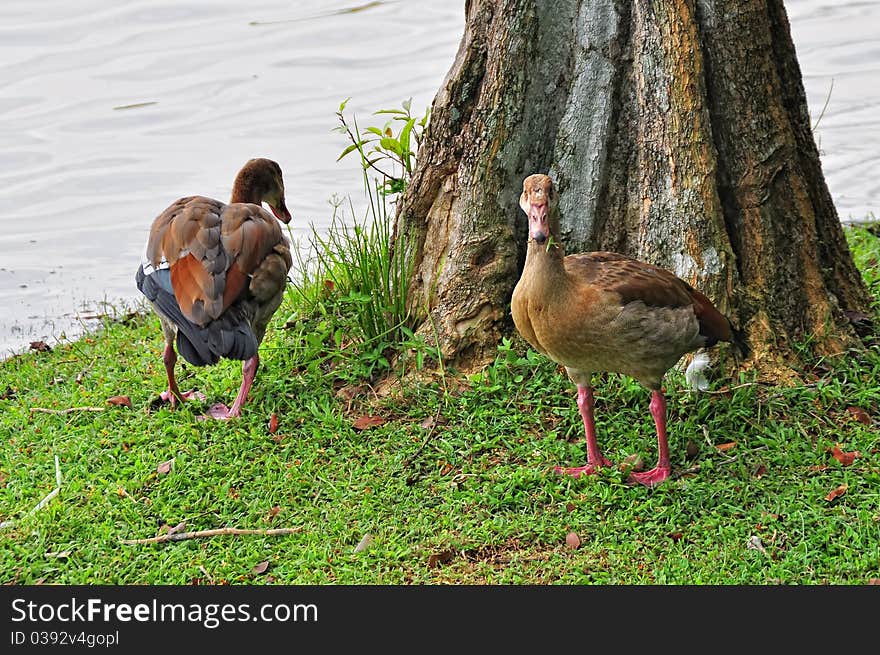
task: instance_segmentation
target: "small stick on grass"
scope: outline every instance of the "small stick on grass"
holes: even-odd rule
[[[60,491],[62,480],[59,459],[55,454],[54,458],[56,478],[56,487],[51,491],[31,510],[25,515],[27,516],[33,514],[41,509],[52,499],[57,496]],[[11,527],[15,524],[15,520],[10,520],[6,521],[0,522],[0,529]]]
[[[212,584],[214,581],[214,579],[212,575],[208,572],[204,565],[199,565],[199,569]]]
[[[168,534],[164,534],[149,538],[139,539],[121,540],[121,544],[132,545],[156,543],[162,543],[172,541],[179,541],[197,538],[202,538],[229,535],[251,535],[274,536],[288,535],[301,532],[302,528],[298,527],[294,528],[260,529],[243,529],[227,527],[223,528],[189,532]]]
[[[741,388],[745,388],[757,385],[757,382],[748,382],[740,384],[725,389],[715,390],[709,390],[702,392],[710,395],[727,394],[733,391]]]
[[[678,471],[675,471],[670,474],[670,480],[674,480],[684,476],[696,473],[701,470],[700,464],[692,467]]]
[[[403,463],[403,468],[407,468],[412,465],[425,448],[433,436],[441,412],[442,406],[438,406],[438,407],[427,435],[417,450],[410,456],[405,459]],[[409,486],[415,483],[419,476],[419,472],[417,471],[407,478],[406,483]]]
[[[80,407],[72,407],[61,410],[48,408],[33,407],[28,410],[32,413],[37,412],[58,415],[64,415],[80,411],[93,412],[98,412],[105,411],[105,407],[99,407],[84,406]]]
[[[670,479],[676,479],[685,475],[686,475],[698,472],[702,469],[699,464],[694,466],[677,472],[673,472],[670,476]],[[740,455],[734,455],[723,460],[718,463],[720,465],[724,465],[732,463],[739,459]],[[767,446],[760,446],[748,451],[749,453],[753,453],[759,451],[767,449]]]

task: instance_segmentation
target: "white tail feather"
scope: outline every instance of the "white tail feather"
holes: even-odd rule
[[[697,352],[694,356],[691,362],[687,367],[685,371],[685,375],[688,386],[693,390],[703,392],[707,391],[709,387],[709,383],[705,373],[710,367],[710,362],[708,354],[704,352]]]

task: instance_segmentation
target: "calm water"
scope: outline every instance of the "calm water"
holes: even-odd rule
[[[309,223],[325,227],[331,218],[330,197],[348,193],[360,200],[360,178],[353,161],[334,162],[346,142],[336,131],[334,112],[345,97],[363,125],[376,108],[392,107],[412,96],[415,111],[429,105],[453,59],[463,28],[463,0],[402,0],[382,2],[323,0],[233,2],[229,0],[142,1],[119,3],[112,0],[7,0],[0,4],[0,301],[0,358],[41,338],[49,343],[78,334],[103,309],[102,302],[133,302],[138,296],[132,277],[152,218],[178,197],[196,193],[227,199],[236,170],[251,156],[276,158],[284,170],[294,236],[306,236]],[[860,220],[880,208],[880,129],[880,2],[787,1],[814,120],[829,100],[817,130],[826,176],[842,220]]]

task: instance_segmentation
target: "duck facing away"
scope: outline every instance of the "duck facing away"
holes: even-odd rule
[[[282,171],[277,163],[268,159],[250,159],[237,174],[229,204],[202,196],[185,197],[174,202],[153,221],[136,281],[138,288],[149,300],[160,319],[165,341],[163,358],[168,380],[168,390],[160,396],[172,404],[203,395],[195,391],[181,392],[175,378],[176,348],[185,360],[196,366],[214,365],[222,358],[243,360],[241,386],[231,408],[219,402],[208,410],[208,416],[222,420],[239,416],[259,367],[258,349],[270,318],[280,305],[292,261],[289,244],[275,218],[287,224],[292,218],[285,204]],[[269,205],[275,217],[261,207],[262,201]]]
[[[655,422],[659,455],[657,466],[649,471],[632,473],[631,480],[652,487],[668,478],[671,470],[666,428],[666,402],[660,386],[664,374],[685,354],[732,338],[730,323],[705,296],[667,270],[612,252],[590,252],[565,256],[559,238],[556,191],[549,176],[534,173],[525,179],[519,204],[528,217],[529,233],[526,260],[522,274],[512,294],[511,309],[516,329],[533,348],[563,366],[578,389],[577,402],[584,426],[587,446],[587,465],[573,468],[556,467],[555,471],[577,477],[611,465],[598,448],[593,412],[592,373],[606,371],[627,374],[651,390],[650,410]]]

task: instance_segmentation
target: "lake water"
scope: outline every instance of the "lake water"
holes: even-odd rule
[[[339,102],[350,96],[347,113],[368,124],[374,109],[396,107],[410,96],[416,113],[429,105],[454,57],[464,26],[464,0],[390,0],[382,2],[323,0],[233,2],[229,0],[139,1],[120,3],[110,0],[6,0],[0,4],[0,318],[0,357],[27,348],[30,341],[72,338],[95,321],[107,304],[133,303],[139,295],[132,279],[152,218],[178,197],[195,193],[227,199],[236,170],[251,156],[270,156],[283,166],[294,236],[306,237],[310,223],[326,227],[332,215],[331,196],[350,194],[359,202],[362,179],[353,159],[335,160],[347,143],[334,129]],[[825,109],[817,130],[825,173],[842,221],[861,220],[880,207],[880,30],[880,2],[788,1],[787,5],[814,121]]]

